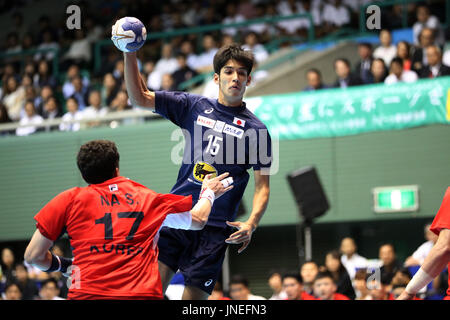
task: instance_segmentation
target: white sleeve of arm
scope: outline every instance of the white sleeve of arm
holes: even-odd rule
[[[187,212],[178,213],[168,214],[161,227],[165,226],[171,228],[188,230],[191,226],[192,220],[192,216],[190,211],[185,211]]]

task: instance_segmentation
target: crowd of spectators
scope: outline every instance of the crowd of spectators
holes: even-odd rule
[[[203,78],[186,85],[186,81],[193,79],[199,74],[212,72],[212,58],[220,46],[235,41],[254,53],[258,66],[270,55],[264,45],[275,39],[280,39],[284,36],[296,36],[296,44],[308,35],[308,28],[313,28],[316,38],[345,27],[358,28],[359,8],[371,1],[365,0],[259,0],[231,1],[217,0],[206,3],[177,0],[156,4],[147,0],[135,1],[118,1],[113,3],[98,1],[83,1],[77,2],[83,12],[82,29],[71,31],[66,28],[65,22],[43,14],[35,24],[27,25],[20,10],[15,10],[12,14],[14,31],[7,33],[3,48],[5,53],[17,53],[32,49],[59,49],[59,56],[50,51],[4,57],[0,66],[1,87],[0,92],[0,123],[19,122],[23,127],[0,134],[28,135],[38,131],[74,131],[87,127],[113,124],[118,122],[98,121],[99,117],[111,112],[136,109],[128,102],[123,73],[124,67],[121,53],[111,45],[102,47],[100,68],[94,68],[93,46],[96,41],[109,37],[110,27],[118,17],[129,16],[141,17],[149,33],[210,24],[243,22],[254,18],[310,12],[313,19],[313,26],[303,17],[271,24],[260,23],[242,27],[227,28],[200,35],[194,34],[150,41],[138,52],[139,66],[143,78],[150,90],[188,90],[201,83]],[[336,82],[332,84],[322,84],[320,70],[312,69],[307,72],[308,87],[304,90],[315,90],[330,87],[344,87],[362,84],[408,82],[416,79],[448,75],[450,52],[443,53],[445,33],[441,25],[442,16],[433,15],[431,9],[438,15],[442,13],[436,7],[411,4],[407,8],[407,17],[414,34],[414,43],[400,42],[393,45],[390,30],[399,27],[396,23],[401,15],[401,6],[394,6],[382,11],[382,24],[386,29],[380,32],[380,46],[374,49],[370,43],[360,43],[358,51],[361,60],[352,71],[349,61],[344,58],[335,60]],[[210,80],[204,87],[204,95],[213,98],[217,96],[217,87]],[[45,119],[61,118],[66,122],[59,125],[39,126]],[[253,84],[267,76],[267,71],[259,70],[253,74]],[[55,63],[61,73],[54,74]],[[75,122],[83,119],[93,119],[89,121]]]
[[[224,292],[221,281],[218,281],[209,299],[214,300],[269,300],[393,300],[401,294],[416,271],[423,262],[437,240],[437,236],[429,230],[431,223],[424,225],[425,242],[403,261],[399,260],[394,245],[390,243],[384,243],[379,246],[377,259],[371,259],[361,256],[354,238],[346,237],[341,240],[339,248],[332,249],[324,255],[323,261],[306,261],[296,270],[288,270],[273,269],[268,272],[267,285],[272,293],[269,297],[253,293],[247,276],[240,274],[234,274],[230,279],[228,292]],[[68,279],[59,272],[47,273],[40,270],[22,260],[23,252],[13,252],[8,246],[1,249],[0,280],[0,298],[8,300],[57,300],[67,298],[68,288]],[[447,289],[448,270],[446,270],[429,285],[419,292],[416,299],[442,299]],[[177,290],[171,290],[171,285],[168,290],[167,299],[179,299],[183,290],[182,278],[176,281]],[[57,244],[51,249],[54,254],[61,256],[71,256],[63,251],[64,245]]]
[[[288,271],[270,270],[267,283],[273,294],[269,297],[264,297],[253,294],[248,279],[240,273],[232,276],[229,286],[229,292],[225,293],[220,283],[218,283],[209,299],[214,300],[263,300],[267,299],[272,300],[394,300],[403,292],[414,274],[423,262],[437,240],[437,236],[429,230],[431,224],[427,224],[424,229],[426,241],[403,262],[398,259],[394,245],[390,242],[380,245],[377,259],[368,259],[358,254],[355,240],[350,237],[346,237],[341,240],[340,247],[327,252],[322,265],[311,260],[303,263],[298,270]],[[446,270],[429,285],[420,291],[414,300],[435,300],[444,298],[447,287],[448,270]]]
[[[344,57],[336,59],[333,64],[336,76],[336,82],[329,84],[323,83],[321,71],[315,68],[309,69],[305,75],[308,84],[302,91],[310,91],[331,88],[345,88],[353,86],[381,83],[388,85],[400,82],[410,83],[420,79],[433,78],[450,75],[450,50],[444,51],[445,42],[443,29],[437,17],[431,14],[427,6],[418,6],[417,11],[417,21],[413,26],[413,33],[414,39],[412,43],[405,41],[398,41],[395,45],[392,41],[392,35],[390,30],[386,29],[381,30],[379,34],[380,45],[376,47],[366,41],[358,44],[358,62],[352,67],[348,59]]]

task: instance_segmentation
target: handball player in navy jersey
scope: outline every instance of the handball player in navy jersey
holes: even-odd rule
[[[269,172],[272,161],[271,139],[266,127],[247,107],[243,99],[246,88],[250,83],[254,59],[252,52],[243,50],[237,43],[220,48],[214,58],[214,79],[219,91],[218,99],[211,99],[198,95],[182,92],[150,91],[141,77],[138,68],[136,52],[124,53],[125,71],[125,80],[129,98],[133,105],[151,109],[181,128],[185,139],[183,159],[175,184],[170,193],[181,195],[192,195],[192,199],[198,199],[203,179],[209,174],[215,177],[226,171],[233,178],[234,188],[215,201],[206,226],[201,230],[197,231],[161,228],[158,244],[159,252],[159,268],[164,293],[176,271],[182,272],[185,282],[185,287],[182,298],[192,300],[209,298],[220,273],[226,249],[229,244],[239,244],[238,253],[242,252],[249,244],[253,233],[258,226],[269,201]],[[235,221],[237,211],[249,179],[249,169],[253,169],[255,186],[251,213],[247,221]]]

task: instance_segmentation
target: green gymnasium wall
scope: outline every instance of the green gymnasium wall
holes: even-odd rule
[[[331,208],[327,214],[317,220],[318,223],[326,223],[364,221],[379,221],[389,219],[411,219],[432,217],[437,210],[450,180],[448,166],[450,158],[450,126],[435,125],[404,130],[370,133],[353,136],[303,140],[281,141],[279,145],[279,172],[271,178],[271,197],[266,213],[261,222],[261,226],[291,225],[300,221],[294,201],[285,177],[291,171],[310,164],[316,166],[329,200]],[[156,120],[145,124],[113,129],[101,128],[71,133],[58,132],[37,134],[27,137],[4,137],[0,139],[0,241],[28,239],[35,229],[33,217],[42,206],[62,190],[75,186],[84,186],[75,163],[76,152],[81,144],[92,139],[111,139],[117,143],[121,157],[121,174],[137,181],[159,192],[168,192],[175,181],[179,165],[171,162],[171,151],[180,141],[171,141],[171,134],[177,128],[166,120]],[[420,210],[414,213],[376,214],[372,211],[371,188],[378,186],[407,185],[405,184],[419,184]],[[248,212],[251,207],[254,183],[251,177],[244,199]]]

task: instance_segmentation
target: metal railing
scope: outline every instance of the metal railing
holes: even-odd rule
[[[139,108],[138,110],[128,110],[124,111],[112,112],[106,114],[102,116],[94,117],[88,117],[80,119],[74,120],[63,120],[63,118],[45,119],[42,123],[36,124],[30,124],[22,125],[18,122],[4,123],[0,125],[0,133],[15,130],[19,128],[33,127],[38,128],[43,128],[59,126],[61,124],[74,124],[79,123],[80,125],[84,124],[88,124],[94,122],[104,123],[105,124],[111,121],[117,120],[132,119],[155,118],[161,118],[161,116],[157,114],[152,111]]]

